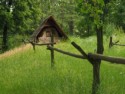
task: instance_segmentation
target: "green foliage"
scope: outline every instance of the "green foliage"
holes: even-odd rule
[[[109,38],[111,36],[116,35],[120,35],[124,33],[123,29],[121,27],[114,25],[116,24],[110,23],[105,26],[104,27],[104,32],[105,30],[104,34]]]
[[[19,33],[17,34],[21,33],[25,34],[26,33],[30,33],[31,31],[35,31],[34,30],[38,25],[41,19],[41,15],[42,13],[40,5],[40,0],[34,0],[36,1],[30,0],[31,1],[19,0],[14,1],[10,2],[13,3],[9,6],[7,5],[7,1],[3,0],[3,3],[1,0],[0,5],[0,21],[3,23],[0,23],[0,28],[2,29],[5,22],[5,21],[9,24],[10,24],[9,32],[10,31],[11,31],[15,33]]]
[[[40,8],[39,3],[41,2],[35,1],[26,2],[25,0],[23,1],[18,1],[13,4],[15,4],[13,10],[13,17],[15,24],[16,31],[20,31],[21,33],[26,34],[30,33],[31,31],[35,31],[34,30],[40,21],[41,17],[40,16],[42,11],[40,11]]]
[[[39,23],[49,16],[52,15],[57,21],[61,27],[64,31],[66,33],[71,35],[75,34],[84,37],[82,36],[86,36],[93,35],[95,32],[95,25],[99,26],[103,26],[103,24],[109,23],[113,23],[115,25],[119,27],[121,27],[125,30],[124,28],[125,20],[124,16],[125,12],[124,4],[125,2],[124,0],[52,0],[54,1],[50,0],[1,0],[0,3],[0,34],[2,37],[3,29],[3,28],[6,22],[8,26],[8,30],[9,34],[8,35],[20,34],[21,35],[28,35],[30,36],[33,32],[39,25]],[[106,34],[110,34],[112,31],[108,30]],[[11,2],[10,4],[7,2]],[[111,26],[107,27],[108,28]],[[105,15],[105,19],[104,17]]]
[[[115,16],[114,16],[116,20],[115,19],[116,22],[115,23],[120,26],[122,26],[125,31],[125,17],[124,19],[125,13],[125,8],[124,4],[125,6],[125,1],[123,0],[121,0],[119,3],[119,5],[117,5],[117,9],[114,11],[116,11]],[[117,18],[119,19],[116,19]]]
[[[25,37],[20,35],[21,34],[16,34],[14,35],[9,37],[8,46],[9,44],[9,49],[13,49],[20,46],[20,45],[24,44],[22,40],[22,39],[27,38],[28,38],[25,34]]]
[[[75,24],[76,22],[78,17],[75,10],[76,5],[75,0],[68,0],[70,1],[64,0],[53,0],[55,1],[47,0],[14,0],[10,0],[11,4],[9,7],[8,4],[9,0],[4,0],[0,1],[0,21],[3,23],[0,23],[0,34],[2,35],[3,30],[3,26],[6,20],[7,24],[11,23],[8,29],[8,33],[13,35],[15,34],[19,34],[23,35],[28,34],[26,35],[31,35],[33,32],[39,25],[41,21],[46,20],[44,19],[51,15],[55,17],[57,20],[57,21],[67,34],[70,34],[70,29],[73,33],[76,26]]]
[[[8,41],[11,42],[12,39],[9,39],[11,35],[12,36],[16,36],[13,34],[27,35],[31,34],[38,26],[38,25],[40,22],[42,13],[41,8],[41,4],[40,6],[41,1],[39,0],[29,0],[31,1],[27,0],[28,1],[24,0],[4,0],[0,1],[0,23],[1,21],[0,26],[0,33],[2,37],[3,35],[3,39],[1,38],[3,40],[5,40],[1,42],[5,45],[2,45],[6,47],[6,45],[10,46],[10,47],[7,48],[11,48],[11,46],[12,45],[10,44],[15,45],[11,43],[13,43],[15,42],[10,43],[8,43]]]
[[[45,6],[43,6],[42,10],[44,11],[43,14],[44,14],[43,17],[47,17],[46,16],[48,17],[48,15],[53,15],[57,21],[60,25],[61,27],[64,31],[65,32],[68,34],[70,34],[72,31],[74,34],[75,29],[78,16],[75,10],[76,4],[75,0],[67,0],[69,1],[65,0],[61,0],[51,1],[47,0],[46,3],[46,5],[49,5],[50,7],[49,6],[47,10]],[[69,29],[71,28],[72,30]]]
[[[87,17],[85,18],[88,18],[91,22],[94,22],[94,24],[99,26],[103,24],[102,19],[103,14],[104,2],[103,0],[99,0],[95,1],[95,0],[90,1],[92,0],[88,1],[79,0],[78,8],[78,12],[82,15]],[[90,19],[91,17],[92,19]],[[91,20],[93,19],[93,21]]]
[[[105,32],[104,32],[107,37],[113,36],[111,35],[116,32],[114,32],[116,28],[116,26],[114,24],[110,23],[111,24],[107,24],[105,27],[105,31],[104,29]]]
[[[8,23],[9,27],[11,27],[12,19],[12,14],[11,14],[9,9],[10,7],[10,6],[6,4],[4,0],[0,2],[0,29],[3,28],[3,27],[6,21]],[[7,2],[9,1],[7,0],[6,0]]]
[[[96,29],[102,28],[104,24],[105,14],[106,14],[104,10],[106,7],[106,2],[105,4],[104,0],[78,0],[77,13],[78,11],[79,15],[83,16],[85,18],[79,23],[83,22],[83,24],[82,24],[84,29],[82,33],[82,34],[86,35],[84,33],[84,31],[87,31],[88,33],[88,35],[92,35],[93,33],[91,32],[99,31]]]
[[[95,32],[94,31],[94,27],[91,22],[87,22],[90,21],[85,17],[81,17],[81,19],[77,24],[78,32],[76,32],[76,35],[79,35],[81,37],[87,37],[94,34]]]
[[[107,20],[108,22],[112,22],[113,23],[117,26],[122,27],[125,31],[125,26],[124,28],[125,24],[125,17],[124,19],[125,12],[125,8],[124,4],[125,6],[125,1],[123,0],[111,0],[109,4],[108,5],[108,9],[109,7],[108,12],[108,13],[107,17],[108,15]]]

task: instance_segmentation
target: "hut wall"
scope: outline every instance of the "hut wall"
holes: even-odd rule
[[[59,42],[60,41],[59,38],[58,34],[55,30],[53,31],[51,30],[53,29],[50,28],[48,28],[44,30],[41,34],[38,39],[39,41],[39,43],[50,43],[51,41],[51,33],[53,32],[53,33],[54,35],[54,42]]]

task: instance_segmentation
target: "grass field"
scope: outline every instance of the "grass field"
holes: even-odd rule
[[[35,53],[30,45],[26,45],[26,46],[21,47],[11,51],[7,52],[4,54],[0,55],[0,94],[91,94],[92,82],[92,65],[86,60],[79,59],[64,55],[57,52],[55,52],[55,66],[52,70],[50,60],[50,51],[46,49],[46,46],[36,47]],[[120,65],[112,64],[103,61],[101,65],[101,84],[99,89],[98,94],[125,94],[125,65]],[[69,42],[74,41],[79,45],[87,52],[93,52],[96,48],[96,37],[94,36],[92,37],[82,39],[78,38],[73,38],[71,37],[69,41],[60,43],[55,45],[56,48],[59,48],[63,50],[72,52],[73,53],[79,54],[79,53]],[[109,40],[105,38],[104,37],[104,42],[105,50],[104,54],[107,55],[117,56],[121,57],[125,57],[125,47],[117,47],[115,46],[110,49],[108,47]],[[118,38],[122,41],[120,42],[125,44],[124,40],[125,38],[124,37],[120,37]]]

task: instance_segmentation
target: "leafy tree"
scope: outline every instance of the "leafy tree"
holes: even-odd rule
[[[78,5],[78,8],[77,6],[76,10],[79,16],[83,16],[79,23],[78,27],[79,31],[80,34],[78,35],[82,36],[86,36],[87,33],[88,37],[90,35],[94,32],[92,32],[93,30],[92,31],[93,27],[93,17],[91,17],[89,13],[86,12],[91,10],[87,9],[89,10],[85,9],[88,7],[86,6],[82,6],[84,5],[80,2],[82,1],[77,1]]]
[[[76,12],[75,9],[76,5],[76,1],[74,0],[53,0],[55,1],[49,0],[45,0],[47,1],[41,1],[45,3],[44,4],[46,4],[46,8],[43,4],[42,9],[43,13],[43,18],[45,18],[49,16],[49,15],[53,15],[57,20],[60,24],[60,26],[65,30],[63,31],[67,31],[67,33],[72,35],[74,33],[75,25],[76,22],[78,17]]]
[[[106,11],[105,12],[106,6],[109,2],[108,0],[79,0],[78,3],[78,12],[85,17],[88,21],[87,25],[88,23],[88,26],[90,22],[91,24],[90,23],[91,27],[93,25],[95,29],[94,30],[96,31],[97,39],[97,53],[99,54],[103,54],[104,49],[103,44],[103,27],[105,19]],[[98,87],[100,83],[100,78],[99,76],[101,60],[93,60],[93,85],[92,94],[95,94],[97,91]]]
[[[112,7],[113,5],[111,12],[112,16],[113,14],[113,19],[112,20],[114,23],[120,27],[122,27],[125,31],[125,17],[124,19],[125,13],[125,5],[124,7],[125,3],[125,0],[117,0],[113,2]]]
[[[12,20],[11,22],[12,16],[11,12],[12,0],[1,0],[0,3],[0,23],[1,21],[0,26],[1,30],[0,28],[2,35],[2,50],[6,50],[8,46],[7,43],[9,42],[7,41],[8,35],[8,31],[11,25]]]
[[[19,31],[21,32],[20,33],[25,34],[27,33],[28,34],[32,31],[34,31],[34,27],[35,28],[37,27],[39,22],[40,22],[42,11],[40,9],[41,4],[40,6],[40,0],[34,0],[36,1],[32,0],[26,0],[28,1],[24,0],[19,0],[15,2],[14,1],[13,12],[13,17],[15,25],[16,30],[14,31]],[[18,33],[19,33],[19,32],[16,32]]]
[[[23,34],[28,34],[33,31],[34,31],[34,28],[36,28],[41,19],[42,12],[40,8],[41,6],[41,1],[39,0],[34,0],[36,1],[32,0],[1,0],[0,3],[0,22],[1,20],[0,27],[1,33],[3,37],[3,40],[2,45],[3,45],[2,49],[5,50],[7,49],[8,45],[8,33],[11,34],[9,33],[14,34],[12,33],[16,34],[20,34],[25,35]]]

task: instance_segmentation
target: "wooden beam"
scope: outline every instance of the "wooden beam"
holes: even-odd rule
[[[93,59],[93,60],[95,59],[99,59],[113,63],[120,64],[125,64],[125,58],[116,57],[108,56],[103,55],[99,54],[88,53],[89,58]],[[51,50],[52,49],[63,54],[67,55],[78,58],[83,59],[88,59],[86,57],[81,55],[75,54],[69,52],[63,51],[59,49],[51,47],[52,46],[47,46],[47,49]]]
[[[47,49],[52,50],[52,49],[63,54],[74,57],[82,59],[86,59],[86,57],[83,57],[85,56],[75,54],[68,52],[55,48],[54,48],[51,46],[47,46]]]
[[[35,43],[31,41],[27,40],[28,41],[24,40],[21,40],[25,43],[29,43],[40,46],[44,45],[48,45],[57,44],[55,43],[40,43],[42,44],[38,43]]]
[[[125,58],[116,57],[108,56],[103,55],[99,54],[88,53],[88,56],[93,59],[99,59],[113,63],[120,64],[125,64]]]
[[[40,46],[45,45],[52,45],[57,43],[44,43],[40,44],[34,43],[32,44]]]
[[[84,50],[81,50],[83,49],[74,42],[71,42],[72,45],[81,53],[84,57],[88,58],[88,57]]]
[[[125,46],[124,44],[121,44],[113,43],[113,45],[121,46]]]
[[[70,43],[84,56],[92,65],[93,63],[94,60],[90,59],[83,49],[78,45],[74,42]]]

